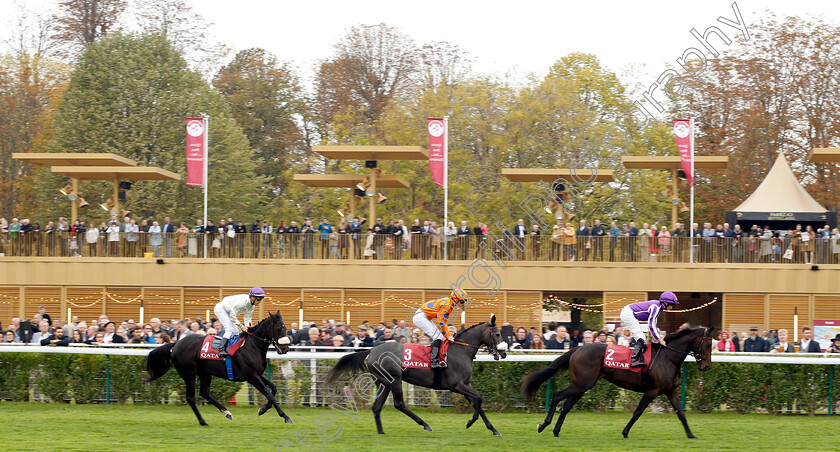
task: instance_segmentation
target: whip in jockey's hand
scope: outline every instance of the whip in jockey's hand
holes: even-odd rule
[[[631,367],[641,367],[645,366],[643,354],[645,349],[645,337],[638,320],[648,321],[648,325],[652,340],[664,346],[666,345],[664,338],[661,338],[657,324],[657,320],[660,313],[663,309],[668,310],[672,309],[674,305],[679,304],[676,296],[673,292],[667,291],[661,294],[658,300],[653,300],[631,304],[624,307],[620,312],[620,318],[622,322],[622,327],[627,328],[632,334],[634,339],[633,352],[631,360]]]
[[[244,332],[251,324],[254,310],[265,297],[265,293],[263,289],[259,287],[253,287],[248,294],[239,294],[226,297],[214,306],[214,313],[224,328],[223,340],[220,348],[219,357],[224,358],[230,356],[227,350],[227,344],[234,331],[238,330]],[[239,314],[244,314],[244,324],[240,323],[236,316]]]
[[[432,347],[430,360],[432,369],[447,367],[439,362],[439,353],[441,341],[444,337],[450,342],[454,342],[454,338],[447,327],[451,312],[456,305],[463,311],[465,307],[465,303],[469,300],[467,293],[461,289],[456,289],[447,297],[442,297],[436,300],[424,304],[417,310],[412,319],[414,324],[420,328],[432,341]]]

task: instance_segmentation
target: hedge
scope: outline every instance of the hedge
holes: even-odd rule
[[[29,401],[35,388],[52,402],[66,402],[72,400],[79,405],[105,400],[109,389],[111,401],[123,404],[130,400],[153,405],[169,401],[186,404],[186,390],[183,381],[174,369],[156,381],[149,383],[142,381],[146,374],[143,364],[145,358],[141,356],[109,356],[105,355],[33,353],[0,353],[0,397],[16,401]],[[211,389],[211,395],[223,403],[238,392],[244,383],[214,379]]]
[[[92,403],[104,401],[106,396],[106,369],[110,370],[110,396],[112,401],[157,404],[164,402],[185,403],[185,388],[182,380],[174,369],[153,383],[144,383],[143,357],[38,353],[0,353],[0,398],[27,402],[37,392],[54,402]],[[744,413],[754,412],[783,413],[792,409],[811,414],[827,409],[830,365],[715,363],[711,371],[701,374],[693,362],[688,362],[686,404],[690,410],[705,412],[724,409]],[[483,408],[488,411],[522,410],[541,413],[544,409],[546,385],[539,389],[533,401],[522,400],[519,390],[521,379],[536,368],[544,367],[547,363],[515,362],[474,362],[473,388],[483,397]],[[278,389],[278,400],[283,406],[293,407],[307,402],[311,387],[311,370],[306,361],[276,360],[270,362],[270,374]],[[576,410],[601,411],[618,408],[634,410],[642,395],[618,387],[602,380],[575,405]],[[214,378],[210,391],[217,400],[225,402],[239,391],[243,383]],[[550,379],[551,392],[565,388],[570,383],[567,371]],[[449,396],[444,392],[421,390],[428,403],[434,407]],[[334,364],[335,360],[318,360],[316,381],[323,382],[323,376]],[[341,388],[320,388],[319,395],[333,401],[344,396]],[[452,404],[461,412],[472,412],[472,408],[463,397],[452,393]],[[654,402],[655,406],[668,409],[669,404],[663,397]],[[834,384],[833,400],[840,398],[840,384]],[[358,397],[359,409],[370,405]],[[263,404],[265,399],[259,395],[257,402]]]

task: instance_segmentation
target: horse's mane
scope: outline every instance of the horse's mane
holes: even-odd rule
[[[695,329],[687,328],[667,335],[664,339],[666,343],[670,343],[671,341],[676,340],[690,334],[697,332],[700,332],[696,330],[703,330],[703,333],[705,333],[705,328],[702,327],[698,328],[693,328]]]
[[[473,325],[464,330],[460,332],[456,333],[455,338],[456,339],[465,334],[472,329],[481,325],[482,325],[487,322],[480,322],[480,323]]]
[[[255,331],[265,322],[273,317],[273,314],[269,314],[268,317],[265,318],[260,320],[257,324],[250,327],[249,331],[253,330],[254,331]]]

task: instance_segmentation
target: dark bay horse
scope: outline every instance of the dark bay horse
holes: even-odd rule
[[[195,404],[195,381],[197,376],[200,382],[199,394],[224,414],[229,419],[233,418],[231,413],[211,395],[209,390],[212,376],[227,379],[227,372],[224,360],[199,359],[199,351],[205,336],[197,335],[188,335],[176,343],[170,343],[154,349],[148,356],[146,366],[149,376],[146,381],[152,381],[162,376],[174,365],[186,385],[186,399],[198,419],[200,425],[207,425]],[[247,381],[267,398],[267,404],[259,409],[259,415],[263,414],[273,406],[286,423],[292,423],[291,418],[283,412],[276,399],[277,386],[263,376],[267,366],[266,355],[270,344],[274,345],[278,352],[282,354],[287,353],[289,348],[286,336],[286,328],[279,310],[241,334],[247,340],[231,359],[235,381]]]
[[[683,425],[688,438],[696,438],[690,430],[680,403],[679,389],[682,365],[687,355],[693,355],[697,361],[698,369],[703,372],[708,371],[711,367],[711,333],[713,329],[697,328],[681,330],[665,337],[667,348],[657,344],[651,344],[651,363],[647,373],[636,373],[625,369],[608,368],[603,366],[606,344],[595,343],[575,348],[559,357],[548,367],[530,374],[523,379],[521,386],[521,393],[526,399],[532,398],[541,385],[558,372],[569,370],[572,384],[562,390],[554,393],[545,421],[538,426],[538,433],[550,425],[557,406],[561,401],[566,400],[553,431],[555,436],[558,436],[566,415],[585,392],[594,387],[597,381],[602,378],[623,388],[643,393],[643,396],[630,421],[622,432],[626,439],[631,428],[647,407],[656,397],[663,394],[667,396]]]
[[[402,380],[418,386],[436,389],[446,389],[464,395],[474,408],[474,415],[466,425],[468,429],[480,416],[489,430],[496,436],[501,436],[487,418],[482,408],[482,397],[470,385],[473,374],[472,363],[481,345],[493,352],[496,360],[506,357],[506,346],[496,325],[496,319],[494,315],[490,321],[475,325],[457,334],[449,348],[446,360],[448,367],[440,370],[439,384],[435,384],[435,371],[428,369],[402,368],[404,344],[397,342],[388,342],[368,350],[356,352],[342,357],[326,377],[326,384],[332,384],[345,374],[368,370],[378,381],[377,397],[372,407],[379,435],[384,434],[380,414],[389,393],[393,391],[393,399],[395,408],[407,415],[427,431],[433,431],[429,425],[406,407],[403,399]]]

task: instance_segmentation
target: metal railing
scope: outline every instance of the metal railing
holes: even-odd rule
[[[208,258],[287,259],[431,260],[442,260],[445,247],[448,260],[472,260],[479,257],[487,259],[536,261],[616,262],[621,263],[640,262],[689,263],[692,255],[696,263],[827,264],[840,264],[840,238],[816,238],[806,241],[796,238],[777,238],[763,239],[758,237],[726,238],[570,236],[529,235],[523,237],[486,235],[469,235],[446,237],[423,235],[395,236],[391,234],[250,234],[207,234],[185,233],[152,234],[144,233],[101,233],[97,236],[64,232],[8,232],[0,234],[0,254],[7,256],[56,257],[106,257],[123,258],[146,257],[177,258]]]

